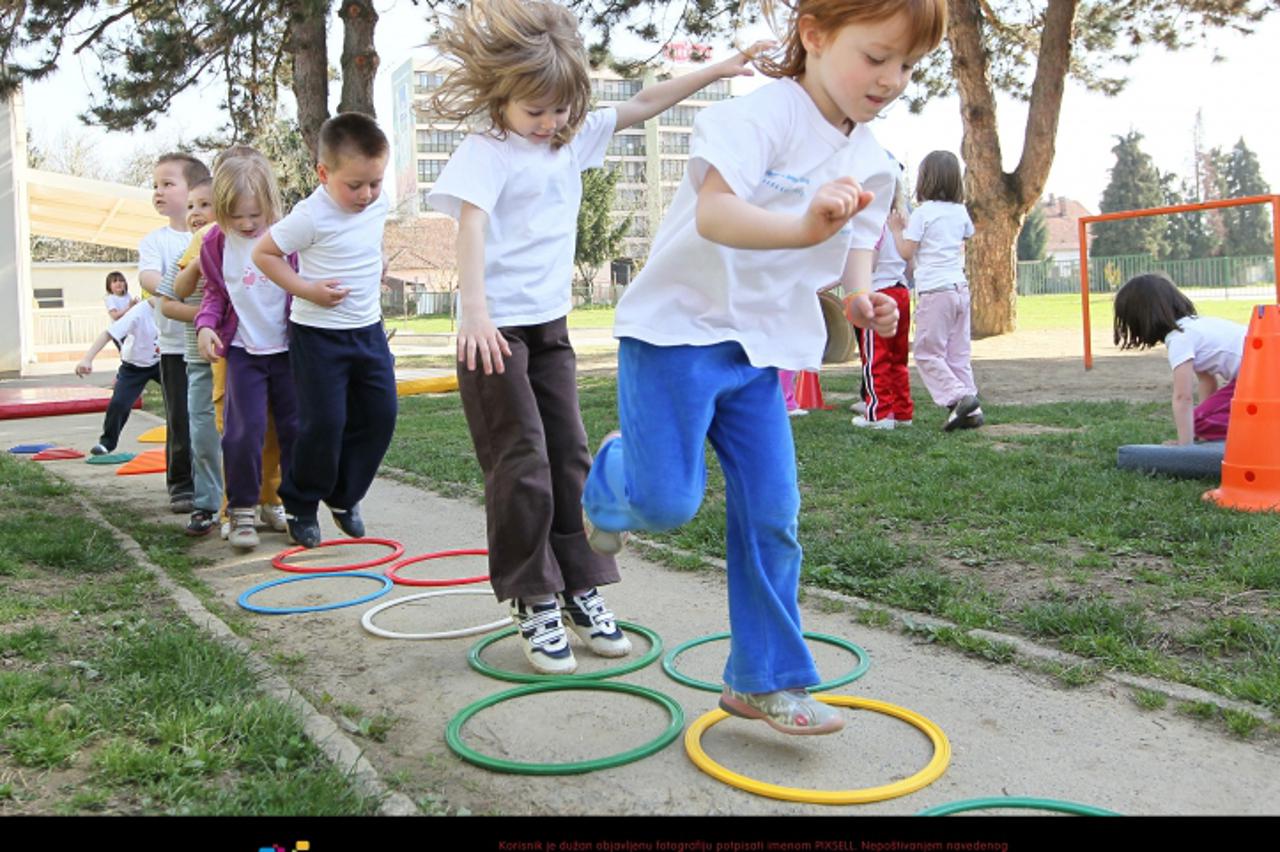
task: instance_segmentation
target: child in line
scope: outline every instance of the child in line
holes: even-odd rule
[[[128,294],[128,282],[122,272],[112,271],[106,275],[105,286],[106,290],[105,303],[108,314],[113,322],[123,316],[138,300]]]
[[[950,151],[932,151],[921,163],[917,179],[917,200],[921,202],[904,226],[904,216],[892,215],[889,222],[898,251],[906,261],[914,261],[917,298],[914,355],[917,369],[935,404],[949,409],[943,431],[980,427],[984,422],[970,360],[970,294],[964,266],[964,243],[975,231],[964,204],[962,175],[958,159]]]
[[[169,224],[146,235],[139,245],[139,285],[151,295],[187,247],[190,235],[186,229],[186,201],[190,186],[209,177],[208,168],[191,154],[169,153],[158,158],[153,170],[153,205],[157,212],[169,219]],[[185,336],[182,324],[157,315],[155,324],[159,332],[161,382],[164,396],[166,424],[166,478],[172,512],[187,514],[194,510],[192,469],[187,404],[186,372],[184,360]]]
[[[577,667],[565,630],[566,622],[597,656],[621,657],[632,649],[596,587],[620,580],[614,558],[591,552],[582,525],[581,496],[590,456],[578,401],[575,357],[565,319],[571,307],[572,260],[584,169],[602,166],[611,135],[658,114],[716,79],[745,73],[743,56],[649,87],[619,106],[588,111],[591,91],[585,51],[574,15],[558,3],[503,1],[472,4],[437,39],[441,52],[461,62],[438,90],[433,108],[448,119],[484,119],[489,125],[465,138],[438,179],[428,202],[459,220],[460,310],[457,344],[458,375],[465,414],[484,477],[491,582],[498,601],[508,601],[530,665],[539,673],[568,674]]]
[[[898,310],[897,332],[891,337],[884,337],[867,328],[855,327],[862,370],[861,393],[862,408],[852,419],[852,425],[862,428],[887,429],[913,425],[913,410],[908,365],[911,304],[911,294],[908,284],[908,262],[898,253],[893,236],[886,222],[876,247],[877,254],[872,279],[872,288],[892,298]],[[900,174],[895,186],[891,216],[909,214],[904,188]]]
[[[292,464],[282,465],[283,479],[279,492],[284,501],[290,536],[304,547],[313,547],[322,541],[317,509],[322,500],[343,533],[356,539],[366,535],[359,504],[370,488],[393,435],[398,404],[393,362],[381,318],[381,283],[385,273],[381,242],[390,203],[381,190],[389,152],[388,141],[374,119],[358,113],[341,113],[320,127],[317,172],[321,185],[264,235],[254,248],[253,259],[266,276],[293,296],[289,325],[290,361],[298,399],[298,433]],[[299,261],[296,270],[285,259],[295,252]],[[282,424],[277,420],[283,452],[287,454]]]
[[[214,213],[218,228],[207,233],[201,250],[201,271],[207,282],[196,324],[201,355],[211,363],[225,356],[227,363],[225,429],[222,441],[228,507],[231,523],[228,542],[235,548],[250,549],[260,542],[253,522],[263,476],[263,446],[269,410],[274,419],[281,448],[281,473],[287,477],[297,420],[297,404],[289,363],[288,295],[272,284],[250,258],[255,243],[280,216],[282,204],[274,172],[264,156],[256,154],[226,159],[214,175]]]
[[[619,342],[618,402],[621,432],[605,437],[583,493],[590,542],[599,550],[618,551],[626,529],[666,530],[687,522],[698,510],[705,487],[704,442],[709,438],[724,471],[727,524],[726,547],[731,644],[719,706],[731,715],[760,720],[786,734],[827,734],[843,728],[843,716],[804,690],[821,680],[803,635],[797,598],[802,555],[797,536],[799,497],[794,447],[775,370],[815,369],[823,356],[825,326],[813,282],[845,284],[851,316],[883,334],[893,334],[897,319],[892,299],[870,290],[873,250],[889,211],[896,169],[867,125],[906,88],[913,67],[942,37],[946,14],[943,0],[799,0],[780,60],[758,59],[755,66],[777,80],[743,97],[717,103],[696,118],[687,173],[654,241],[649,260],[618,303],[614,333]]]
[[[1117,292],[1114,302],[1114,341],[1122,349],[1148,349],[1159,343],[1165,344],[1173,376],[1172,411],[1178,439],[1165,443],[1177,445],[1191,444],[1194,440],[1225,441],[1232,399],[1243,353],[1247,327],[1221,318],[1197,316],[1194,304],[1167,278],[1158,274],[1144,274],[1131,279]]]
[[[95,456],[110,453],[116,448],[120,434],[128,419],[133,406],[149,381],[161,383],[159,361],[158,334],[154,321],[153,309],[150,300],[141,300],[99,335],[75,368],[75,373],[81,377],[91,374],[93,359],[108,342],[115,342],[120,349],[121,362],[117,372],[110,402],[104,416],[103,429],[98,443],[91,448],[90,453]]]

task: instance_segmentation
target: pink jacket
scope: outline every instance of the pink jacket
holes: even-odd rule
[[[201,271],[206,281],[200,308],[194,322],[197,333],[203,328],[212,328],[224,345],[216,354],[225,357],[227,348],[235,336],[238,326],[238,319],[227,290],[223,274],[222,263],[225,244],[225,237],[219,226],[214,225],[205,236],[201,248],[200,257]],[[296,273],[298,269],[298,259],[295,252],[286,258]],[[287,318],[292,302],[292,295],[287,295],[285,309]]]

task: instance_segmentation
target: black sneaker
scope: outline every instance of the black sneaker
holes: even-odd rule
[[[320,544],[322,540],[321,530],[316,518],[303,518],[286,513],[286,518],[290,539],[297,544],[306,548],[313,548]]]
[[[107,455],[112,451],[101,443],[97,443],[89,451],[91,455],[96,456]]]
[[[562,613],[569,619],[565,622],[596,655],[607,657],[623,657],[631,652],[631,643],[616,623],[614,615],[607,607],[603,598],[597,590],[593,588],[580,595],[562,595]]]
[[[189,536],[196,537],[207,535],[212,529],[214,525],[214,513],[201,509],[197,509],[191,513],[189,522],[185,529],[185,534]]]
[[[527,604],[519,599],[511,599],[511,614],[522,638],[522,648],[526,657],[535,671],[542,674],[561,675],[572,674],[576,669],[576,660],[569,646],[559,607],[555,601],[542,604]]]
[[[359,503],[349,509],[345,510],[331,508],[331,514],[336,525],[350,538],[363,538],[365,534],[365,526],[361,516]]]
[[[974,411],[979,409],[980,404],[977,395],[966,395],[951,407],[947,418],[943,426],[944,432],[951,432],[958,428],[963,428],[963,423]]]
[[[192,513],[195,509],[192,496],[176,496],[171,498],[170,503],[171,512],[175,514],[187,514]]]
[[[985,417],[980,407],[972,412],[963,422],[960,428],[969,429],[974,429],[982,427],[985,423]]]

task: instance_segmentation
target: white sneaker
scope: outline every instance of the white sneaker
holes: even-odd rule
[[[231,518],[231,527],[228,539],[231,546],[244,549],[251,549],[259,545],[259,538],[254,526],[254,508],[238,508],[230,510]]]
[[[231,522],[228,518],[221,522],[220,531],[221,539],[225,541],[228,540],[231,530]]]
[[[796,417],[807,416],[809,413],[808,409],[798,408],[787,410],[787,415],[790,417]]]
[[[879,430],[891,430],[895,428],[896,422],[893,418],[886,418],[875,421],[871,421],[860,415],[852,417],[852,425],[861,428],[867,428]]]
[[[858,400],[850,405],[850,410],[856,414],[861,416],[865,416],[867,411],[867,407],[865,402],[861,400]]]
[[[900,419],[895,420],[896,427],[909,427],[913,425],[913,420],[909,419],[904,420]]]
[[[258,508],[258,519],[262,525],[277,533],[288,532],[288,526],[284,506],[280,504],[261,504]]]
[[[513,599],[510,605],[512,618],[522,639],[522,649],[527,659],[536,672],[543,674],[566,675],[575,672],[577,664],[568,642],[559,607],[555,601],[543,604],[527,604],[519,599]]]
[[[603,598],[594,587],[579,595],[563,594],[561,611],[565,625],[572,629],[585,644],[597,655],[612,658],[625,656],[631,652],[631,642],[617,625],[614,615],[607,607]]]

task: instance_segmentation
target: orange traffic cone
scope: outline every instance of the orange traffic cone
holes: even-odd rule
[[[795,388],[795,394],[797,403],[800,408],[808,410],[827,410],[833,407],[824,404],[818,373],[814,371],[802,371],[797,376]]]
[[[1202,497],[1223,507],[1251,511],[1280,511],[1280,305],[1260,305],[1254,310],[1245,342],[1245,348],[1232,401],[1223,463],[1221,487],[1206,492]]]

